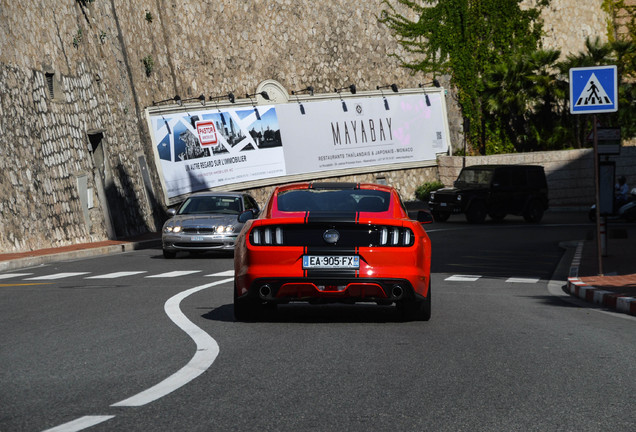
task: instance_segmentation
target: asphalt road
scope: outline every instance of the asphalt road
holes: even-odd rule
[[[547,290],[566,277],[559,264],[564,254],[559,242],[583,239],[593,227],[582,217],[549,212],[541,225],[528,225],[516,217],[499,224],[467,225],[461,216],[428,227],[433,244],[433,316],[430,322],[399,322],[392,307],[365,306],[285,306],[263,323],[235,323],[232,316],[231,257],[206,255],[164,260],[158,248],[19,270],[0,280],[0,431],[84,430],[97,431],[423,431],[636,431],[636,414],[633,403],[636,396],[636,320],[570,304]],[[124,403],[141,394],[153,399],[138,404]],[[165,380],[171,376],[177,384],[171,388]]]

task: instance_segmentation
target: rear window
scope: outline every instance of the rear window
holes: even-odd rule
[[[384,212],[388,211],[390,198],[390,192],[371,190],[364,190],[360,189],[350,190],[310,189],[304,189],[302,190],[291,190],[283,192],[278,195],[278,207],[279,211],[292,212],[304,211],[330,213],[352,212]]]

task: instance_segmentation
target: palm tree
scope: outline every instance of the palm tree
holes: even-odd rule
[[[503,62],[489,68],[484,76],[484,95],[487,123],[493,131],[498,130],[503,147],[512,147],[517,151],[546,150],[561,147],[564,130],[558,126],[559,101],[565,96],[562,89],[557,86],[558,77],[555,70],[551,67],[559,57],[560,52],[555,50],[539,50],[526,54],[518,54]]]

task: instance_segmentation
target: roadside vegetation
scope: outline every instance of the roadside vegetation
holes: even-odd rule
[[[617,32],[612,18],[608,23],[608,43],[602,43],[599,38],[587,39],[584,51],[563,57],[560,51],[543,49],[541,44],[542,28],[541,11],[551,0],[538,0],[535,7],[520,9],[518,0],[385,0],[378,20],[389,28],[406,51],[410,60],[398,57],[405,68],[439,77],[446,77],[464,118],[464,126],[470,154],[487,154],[580,148],[591,145],[586,139],[592,128],[592,115],[571,115],[569,109],[569,68],[616,64],[618,73],[618,112],[599,116],[603,127],[620,127],[623,140],[636,137],[636,31],[634,6],[626,6],[623,0],[605,0],[603,6],[611,18],[624,13],[629,19],[622,20],[625,31]]]

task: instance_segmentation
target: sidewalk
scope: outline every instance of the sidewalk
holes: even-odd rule
[[[161,233],[147,233],[142,235],[126,239],[118,240],[111,240],[89,243],[84,243],[55,248],[42,249],[20,253],[10,253],[0,254],[0,272],[40,265],[52,262],[83,258],[95,256],[112,254],[153,247],[161,245]]]
[[[610,223],[607,230],[607,254],[601,259],[603,274],[599,276],[599,257],[596,240],[592,239],[583,240],[579,242],[570,269],[567,285],[565,289],[569,294],[618,312],[636,316],[636,224],[619,224],[615,226]]]

